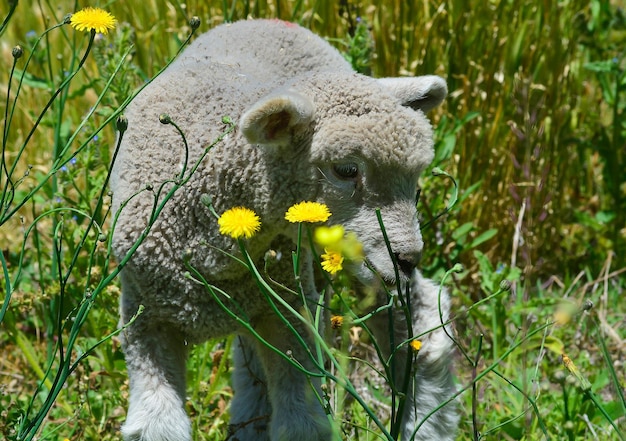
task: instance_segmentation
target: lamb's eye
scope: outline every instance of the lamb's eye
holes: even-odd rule
[[[356,178],[359,173],[359,169],[357,163],[342,163],[338,164],[334,164],[333,169],[334,173],[341,179],[352,180]]]

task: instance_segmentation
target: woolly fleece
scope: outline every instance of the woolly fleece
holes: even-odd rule
[[[246,245],[253,259],[262,267],[265,253],[272,248],[285,256],[270,266],[271,277],[291,288],[295,287],[290,257],[298,227],[283,219],[288,206],[307,199],[327,204],[333,214],[329,222],[341,224],[361,239],[368,261],[388,284],[394,282],[396,273],[373,210],[380,208],[404,284],[410,278],[415,302],[414,329],[423,331],[440,325],[437,304],[442,298],[444,321],[448,313],[447,295],[415,270],[423,246],[414,202],[418,175],[433,159],[432,129],[423,112],[439,104],[447,94],[444,80],[433,76],[377,80],[357,74],[336,50],[306,29],[282,21],[256,20],[220,26],[197,38],[170,67],[135,98],[125,113],[129,124],[112,171],[113,210],[120,215],[113,236],[115,254],[123,262],[141,236],[147,234],[122,271],[121,323],[127,323],[142,304],[145,310],[122,334],[130,380],[130,408],[122,432],[126,440],[191,440],[190,422],[185,413],[185,362],[189,344],[237,332],[234,375],[235,397],[231,406],[232,440],[332,440],[331,426],[306,377],[243,330],[221,309],[206,288],[186,275],[186,260],[212,285],[229,295],[238,306],[237,313],[248,320],[259,335],[300,362],[306,369],[315,369],[306,352],[273,312],[246,269],[228,254],[240,255],[237,242],[218,233],[216,218],[200,200],[208,195],[218,214],[238,205],[253,209],[261,218],[262,228]],[[422,424],[414,440],[453,439],[457,420],[453,406],[447,406],[422,423],[425,412],[454,394],[449,365],[451,343],[441,328],[430,334],[437,344],[423,346],[414,379],[417,396],[411,398],[404,429],[407,440],[418,423]],[[154,210],[184,169],[187,176],[192,166],[223,131],[225,115],[238,123],[236,130],[212,148],[193,175],[154,218]],[[318,299],[313,262],[304,251],[301,282],[309,301]],[[347,268],[363,286],[380,291],[380,280],[363,264]],[[164,113],[185,133],[188,151],[175,127],[158,122]],[[278,291],[291,304],[299,308],[302,301],[285,291]],[[294,319],[294,327],[310,342],[305,330]]]

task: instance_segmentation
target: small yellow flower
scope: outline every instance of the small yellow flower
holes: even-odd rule
[[[564,301],[557,305],[556,310],[553,315],[554,324],[558,326],[563,326],[569,323],[578,311],[578,307],[576,303],[569,301]]]
[[[335,274],[343,268],[342,264],[344,260],[343,256],[338,252],[333,250],[325,249],[325,254],[321,255],[322,260],[321,265],[324,270],[331,274]]]
[[[321,226],[316,228],[314,234],[314,241],[322,247],[333,247],[340,243],[344,237],[345,231],[342,225],[335,225],[331,226]]]
[[[343,324],[343,316],[337,315],[332,315],[330,321],[331,319],[331,328],[334,329],[340,329]]]
[[[105,10],[98,8],[87,7],[73,14],[70,20],[70,25],[75,29],[79,31],[88,31],[95,30],[96,33],[106,34],[116,26],[116,20],[114,16]]]
[[[248,238],[252,237],[255,233],[259,231],[261,224],[260,219],[253,210],[243,207],[234,207],[224,212],[218,220],[219,230],[221,234],[228,235],[235,239],[243,237]]]
[[[364,257],[363,246],[354,232],[345,233],[344,227],[338,224],[333,226],[321,226],[315,229],[314,235],[314,239],[317,244],[326,249],[332,249],[337,251],[348,260],[353,261],[362,261]]]
[[[415,339],[410,342],[410,346],[414,352],[419,352],[422,346],[422,342],[419,340]]]
[[[327,206],[321,203],[305,201],[295,204],[289,208],[285,215],[285,219],[293,223],[308,222],[312,223],[317,222],[324,222],[329,218],[331,214]]]
[[[556,312],[555,312],[553,317],[554,321],[555,324],[559,326],[563,326],[567,324],[571,319],[571,314],[566,311],[560,310]]]

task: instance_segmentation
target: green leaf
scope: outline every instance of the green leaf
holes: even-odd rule
[[[619,67],[612,58],[611,60],[598,61],[586,63],[584,65],[585,68],[592,71],[602,73],[613,72]]]
[[[493,228],[484,232],[477,237],[470,243],[469,248],[474,248],[478,246],[492,238],[498,233],[498,229],[497,228]]]
[[[457,228],[452,233],[452,238],[456,241],[461,242],[465,242],[460,239],[462,239],[468,235],[470,231],[474,228],[474,226],[472,222],[468,222],[464,224],[463,224]]]
[[[21,78],[23,84],[31,87],[36,88],[50,90],[52,89],[53,85],[44,78],[39,78],[27,72],[22,71],[16,68],[15,70],[16,77]]]
[[[599,222],[603,224],[607,224],[611,222],[614,219],[616,215],[614,212],[608,211],[600,211],[595,215],[595,219]]]

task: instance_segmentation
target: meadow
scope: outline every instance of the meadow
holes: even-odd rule
[[[112,219],[107,181],[119,131],[124,132],[123,107],[198,34],[224,22],[248,18],[272,17],[296,22],[322,35],[343,52],[357,70],[378,77],[437,73],[448,81],[449,95],[444,105],[430,114],[436,131],[436,156],[432,168],[422,176],[419,206],[425,243],[422,269],[425,275],[446,285],[453,296],[452,321],[457,348],[456,371],[461,422],[458,440],[626,440],[625,358],[626,346],[626,121],[626,6],[619,1],[441,0],[361,0],[191,1],[163,0],[94,2],[7,0],[0,11],[0,111],[2,115],[2,161],[0,165],[0,438],[11,440],[118,440],[128,400],[128,384],[118,334],[119,266],[110,253]],[[188,408],[198,440],[227,440],[231,340],[210,341],[193,349],[188,366]],[[391,420],[393,406],[383,384],[360,360],[370,355],[372,347],[354,337],[355,330],[346,326],[334,336],[348,356],[340,360],[360,386],[369,408]],[[342,440],[394,439],[383,436],[366,408],[336,389],[334,414]],[[67,22],[67,15],[87,6],[101,7],[115,16],[118,25],[105,35],[75,30]]]

